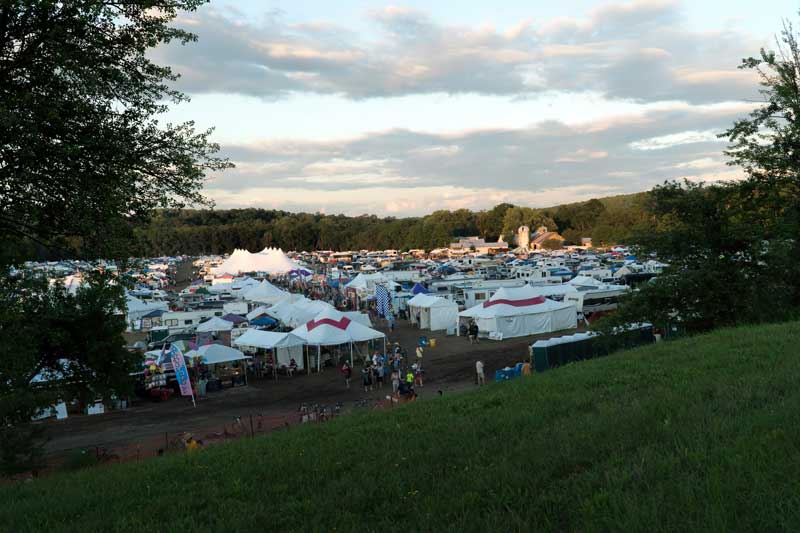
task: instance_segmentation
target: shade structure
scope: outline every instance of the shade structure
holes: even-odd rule
[[[251,358],[239,350],[234,348],[218,344],[210,344],[199,347],[197,350],[191,350],[184,355],[189,358],[199,358],[207,365],[237,361]]]
[[[303,339],[290,333],[284,333],[263,331],[254,329],[248,329],[245,333],[232,342],[235,346],[248,347],[274,350],[277,361],[279,365],[286,366],[290,364],[292,358],[294,358],[300,370],[305,369],[302,347],[306,344]]]
[[[288,294],[284,291],[276,287],[266,280],[263,280],[262,282],[254,286],[243,291],[243,298],[251,302],[266,303],[272,304],[280,300]]]
[[[208,332],[229,331],[233,329],[234,323],[223,319],[219,317],[212,317],[212,318],[198,325],[196,329],[197,332]]]
[[[398,284],[380,273],[365,273],[361,272],[354,279],[345,285],[345,289],[351,289],[355,290],[359,293],[366,294],[372,294],[374,291],[376,283],[377,284],[383,285],[389,288],[390,291],[394,291]]]
[[[599,287],[605,285],[602,282],[591,277],[579,275],[567,282],[569,285],[577,287]]]
[[[534,287],[525,286],[517,288],[501,288],[486,302],[459,313],[459,317],[474,319],[482,332],[498,334],[506,338],[577,328],[577,308],[571,303],[555,302],[537,294]]]
[[[339,345],[385,338],[384,334],[350,319],[342,313],[332,308],[324,311],[311,320],[293,330],[292,334],[304,339],[307,344],[315,346],[328,346]]]

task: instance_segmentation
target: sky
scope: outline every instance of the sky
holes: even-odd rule
[[[754,74],[737,68],[742,59],[773,45],[783,19],[796,20],[800,0],[651,0],[617,1],[446,0],[388,3],[369,0],[214,0],[195,12],[182,14],[175,23],[197,34],[198,41],[184,46],[175,43],[157,48],[151,57],[182,76],[176,84],[192,101],[174,106],[161,120],[173,123],[193,120],[200,129],[215,127],[212,138],[237,168],[210,175],[204,193],[220,208],[250,207],[356,215],[414,216],[440,209],[485,209],[502,202],[539,207],[645,190],[670,178],[709,182],[739,178],[739,170],[726,164],[720,133],[762,101]]]

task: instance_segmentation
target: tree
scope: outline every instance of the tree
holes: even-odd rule
[[[508,203],[502,203],[495,206],[490,210],[486,211],[481,211],[477,216],[477,226],[482,237],[488,241],[493,241],[499,238],[503,231],[504,218],[507,211],[514,206]]]
[[[56,399],[95,399],[129,391],[128,373],[137,365],[123,341],[124,278],[86,272],[89,283],[74,296],[29,273],[11,273],[7,263],[21,260],[30,243],[66,255],[125,259],[131,247],[132,227],[145,221],[154,209],[204,202],[201,190],[206,173],[231,166],[215,155],[219,147],[208,141],[209,131],[195,132],[193,124],[163,124],[158,120],[169,104],[184,101],[186,96],[168,86],[178,77],[167,67],[154,64],[146,54],[150,48],[173,41],[190,42],[195,36],[169,25],[180,10],[194,10],[202,0],[122,2],[107,0],[79,1],[30,0],[0,3],[0,245],[8,250],[0,267],[0,416],[0,457],[5,471],[35,458],[35,432],[29,427],[30,416]],[[63,377],[42,383],[30,378],[44,373]]]
[[[194,10],[203,0],[124,2],[101,0],[82,2],[57,2],[50,0],[0,3],[0,161],[0,240],[9,243],[26,239],[89,257],[125,255],[132,222],[144,219],[156,208],[203,202],[201,191],[205,172],[229,167],[229,162],[213,156],[219,147],[208,142],[209,131],[196,132],[192,123],[174,125],[159,123],[158,116],[167,110],[167,102],[179,103],[187,98],[167,85],[178,77],[168,67],[155,65],[147,56],[148,49],[175,40],[185,43],[194,39],[194,35],[168,25],[180,10]]]

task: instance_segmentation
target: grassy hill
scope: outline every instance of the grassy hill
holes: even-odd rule
[[[457,396],[438,398],[391,411],[348,416],[330,422],[202,450],[194,456],[175,455],[135,464],[93,469],[0,489],[0,531],[236,531],[259,530],[335,531],[440,530],[479,531],[547,530],[598,531],[776,531],[800,529],[800,322],[720,331],[705,336],[658,344]]]

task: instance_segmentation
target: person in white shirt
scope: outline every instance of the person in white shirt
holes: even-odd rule
[[[481,386],[485,384],[484,363],[479,359],[476,363],[477,384]]]

